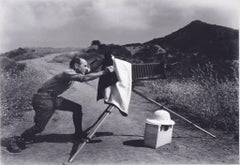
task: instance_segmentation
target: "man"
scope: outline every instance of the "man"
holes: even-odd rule
[[[14,148],[13,144],[9,149],[10,152],[20,152],[19,148],[24,149],[25,147],[25,142],[29,142],[34,141],[35,134],[42,132],[56,109],[66,111],[72,112],[73,116],[73,121],[75,132],[72,137],[76,140],[79,140],[85,136],[82,129],[82,107],[78,104],[59,96],[61,94],[67,90],[73,83],[74,81],[83,82],[93,80],[109,73],[113,72],[113,66],[107,67],[102,71],[94,73],[89,73],[90,69],[87,61],[81,58],[74,57],[69,64],[69,69],[66,70],[56,75],[44,83],[42,86],[33,97],[32,102],[33,109],[35,110],[34,122],[35,122],[34,126],[24,131],[21,136],[16,139],[16,144]]]

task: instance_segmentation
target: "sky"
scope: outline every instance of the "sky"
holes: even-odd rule
[[[236,29],[239,29],[239,0],[0,0],[0,53],[15,49],[19,47],[86,47],[90,45],[92,40],[99,40],[103,43],[108,44],[125,44],[150,41],[154,38],[163,37],[185,26],[195,20],[200,20],[207,23],[220,25]]]

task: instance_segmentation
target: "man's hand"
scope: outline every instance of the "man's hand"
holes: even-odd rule
[[[105,74],[109,73],[114,72],[114,67],[113,66],[109,66],[104,69],[104,74]]]

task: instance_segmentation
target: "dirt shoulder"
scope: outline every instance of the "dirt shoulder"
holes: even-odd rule
[[[181,164],[192,163],[218,163],[239,164],[239,144],[235,141],[226,133],[213,130],[209,130],[216,135],[216,140],[176,117],[172,115],[172,119],[176,122],[173,129],[173,136],[172,143],[163,146],[157,149],[148,148],[143,145],[143,137],[146,118],[152,115],[153,112],[160,108],[132,92],[130,108],[128,117],[123,117],[116,108],[104,122],[97,132],[95,137],[92,142],[86,145],[76,158],[72,164],[139,164],[161,164],[165,163],[170,164],[177,163]],[[39,164],[62,164],[68,160],[69,154],[74,146],[70,139],[70,134],[73,133],[72,114],[67,112],[57,111],[54,115],[44,131],[37,136],[37,142],[27,146],[27,149],[22,151],[22,153],[17,155],[11,155],[3,151],[1,154],[1,163],[6,165],[17,164],[26,165]],[[87,83],[75,83],[73,87],[66,92],[63,96],[82,105],[84,116],[83,127],[86,128],[94,122],[107,106],[101,101],[97,103],[96,98],[97,80]],[[29,65],[33,66],[45,74],[49,77],[68,67],[61,64],[51,63],[47,62],[57,54],[47,57],[25,61]],[[34,111],[24,113],[24,121],[18,122],[10,126],[2,127],[2,138],[20,134],[26,129],[33,125],[33,119]]]

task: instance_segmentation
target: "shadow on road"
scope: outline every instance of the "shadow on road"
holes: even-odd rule
[[[76,151],[77,153],[77,151],[80,146],[84,141],[83,139],[79,140],[73,140],[72,138],[72,134],[49,134],[45,135],[40,135],[36,136],[34,144],[35,143],[47,142],[58,143],[64,143],[69,142],[73,143],[73,146],[72,147],[69,155],[72,156]],[[91,140],[87,143],[99,143],[103,141],[99,139],[98,139],[94,140]]]
[[[45,135],[37,135],[35,138],[35,139],[34,143],[49,142],[56,143],[61,143],[72,142],[73,140],[71,139],[71,135],[73,134],[47,134]]]
[[[80,144],[84,141],[82,140],[73,140],[72,138],[72,134],[48,134],[46,135],[37,135],[35,138],[34,144],[35,143],[47,142],[54,143],[61,143],[72,142],[74,145],[79,144]],[[90,140],[89,143],[98,143],[102,141],[102,140],[97,139],[95,140]]]
[[[115,134],[112,132],[96,132],[94,136],[94,137],[109,136],[119,136],[134,137],[144,137],[140,135],[135,135],[121,134]]]
[[[42,143],[46,142],[51,143],[65,143],[69,142],[73,143],[70,153],[70,156],[72,156],[78,149],[84,141],[83,139],[75,140],[72,138],[72,134],[48,134],[44,135],[39,135],[35,136],[34,142],[28,143],[29,144],[38,143]],[[2,138],[1,141],[1,145],[2,147],[9,148],[16,140],[17,136],[12,136],[14,137]],[[99,143],[103,141],[99,139],[92,140],[94,139],[90,140],[86,143]]]
[[[44,142],[51,143],[66,143],[70,142],[73,144],[70,153],[70,155],[73,155],[76,151],[77,153],[78,148],[83,144],[84,140],[75,140],[72,138],[72,134],[47,134],[43,135],[39,135],[35,136],[34,142],[29,143],[27,144],[40,143],[46,143]],[[105,136],[118,136],[137,137],[142,137],[144,136],[136,135],[131,135],[117,134],[113,134],[113,132],[96,132],[92,139],[87,142],[88,143],[100,143],[103,141],[100,139],[93,139],[95,138]],[[125,145],[136,147],[144,147],[143,144],[143,140],[141,139],[137,140],[131,140],[123,142],[124,146]],[[16,137],[10,137],[8,138],[2,138],[1,141],[1,146],[4,147],[8,147],[14,140],[15,142]]]
[[[124,145],[135,147],[145,147],[144,144],[144,140],[142,139],[139,139],[135,140],[130,140],[123,142],[123,146]]]

